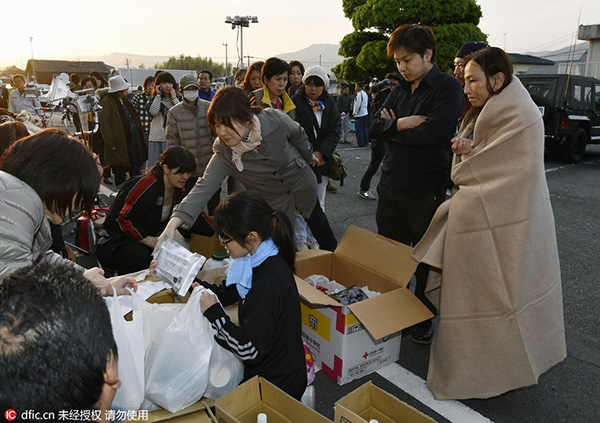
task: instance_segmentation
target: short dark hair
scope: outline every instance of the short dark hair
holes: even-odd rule
[[[96,163],[92,155],[81,142],[67,134],[64,130],[56,128],[47,128],[35,134],[16,141],[5,153],[0,160],[0,169],[13,175],[33,188],[40,197],[45,206],[51,211],[63,216],[74,210],[72,208],[82,206],[90,212],[99,189],[100,177]]]
[[[81,80],[81,85],[84,86],[87,82],[91,82],[94,88],[97,88],[97,84],[95,79],[93,77],[87,76]]]
[[[80,76],[77,74],[74,73],[70,75],[70,80],[76,85],[80,83]]]
[[[26,79],[25,76],[21,74],[16,74],[12,76],[11,81],[14,85],[14,81],[17,79],[20,79],[24,81],[25,83]]]
[[[107,80],[106,79],[102,74],[97,71],[93,71],[89,73],[89,76],[96,78],[101,81],[100,86],[96,87],[99,88],[105,88],[108,84]]]
[[[202,73],[203,74],[204,73],[209,75],[209,78],[212,82],[213,76],[212,72],[206,69],[201,69],[197,74],[198,79]]]
[[[396,50],[403,48],[410,53],[416,53],[423,57],[427,49],[432,49],[432,54],[431,63],[435,63],[437,55],[436,38],[430,27],[417,24],[404,24],[397,28],[391,35],[387,47],[387,53],[388,57],[393,57]]]
[[[224,238],[233,238],[243,247],[246,243],[246,237],[251,232],[255,230],[263,241],[271,238],[278,248],[282,257],[293,271],[295,270],[295,251],[294,236],[290,220],[284,212],[274,210],[256,191],[243,191],[228,196],[217,208],[215,213],[216,231],[218,235]]]
[[[173,146],[165,150],[160,156],[160,162],[157,161],[148,171],[148,173],[154,174],[157,178],[163,176],[163,170],[162,166],[166,164],[169,169],[174,169],[179,168],[178,173],[194,172],[196,168],[195,158],[191,152],[182,146]]]
[[[29,135],[29,133],[26,127],[22,122],[18,121],[11,121],[0,124],[0,159],[4,152],[16,141]]]
[[[207,119],[212,128],[215,132],[215,125],[219,123],[227,126],[233,128],[232,120],[235,120],[241,123],[245,123],[251,121],[253,114],[253,109],[250,103],[250,99],[243,89],[233,86],[227,86],[218,90],[210,104],[207,114]]]
[[[156,89],[157,85],[164,82],[167,83],[171,83],[173,86],[173,90],[174,88],[177,92],[178,84],[174,77],[171,73],[167,72],[159,72],[154,81],[154,86],[152,95],[155,96],[157,95]]]
[[[385,79],[393,79],[398,81],[402,81],[403,79],[401,75],[397,72],[390,72],[385,75]]]
[[[100,398],[104,382],[104,372],[112,354],[117,357],[117,347],[113,336],[109,312],[99,290],[78,271],[67,265],[53,265],[42,263],[25,267],[14,272],[0,283],[0,379],[10,384],[10,388],[0,389],[0,410],[10,408],[21,411],[31,409],[41,412],[58,412],[62,410],[92,410]]]
[[[290,65],[281,59],[275,57],[267,59],[262,67],[261,72],[261,78],[264,84],[265,80],[269,80],[273,77],[285,73],[290,74],[291,70]]]

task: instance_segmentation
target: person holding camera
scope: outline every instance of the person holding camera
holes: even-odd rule
[[[154,82],[153,98],[148,105],[148,111],[152,120],[150,124],[150,129],[148,139],[148,166],[152,167],[156,162],[160,161],[160,156],[167,149],[166,132],[168,110],[180,102],[180,98],[177,91],[177,82],[171,73],[167,72],[160,72],[157,76]]]

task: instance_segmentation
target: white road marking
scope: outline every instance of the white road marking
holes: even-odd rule
[[[427,387],[425,381],[419,377],[396,363],[393,363],[377,371],[377,373],[416,399],[448,420],[454,423],[493,423],[491,420],[483,416],[474,410],[455,400],[449,400],[441,401],[435,400],[432,394]]]

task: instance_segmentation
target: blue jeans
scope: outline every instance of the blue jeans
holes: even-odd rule
[[[355,127],[358,147],[364,147],[368,145],[369,141],[367,133],[367,124],[369,119],[368,115],[360,117],[355,117]]]

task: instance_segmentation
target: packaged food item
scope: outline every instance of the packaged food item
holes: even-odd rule
[[[369,298],[361,288],[355,285],[354,285],[342,291],[334,294],[328,295],[337,301],[341,304],[346,306],[352,304],[365,300]]]
[[[156,253],[154,257],[158,262],[156,269],[157,276],[165,282],[169,284],[178,295],[182,296],[186,295],[191,284],[206,260],[204,256],[191,252],[181,245],[169,237],[164,237],[157,246]]]

